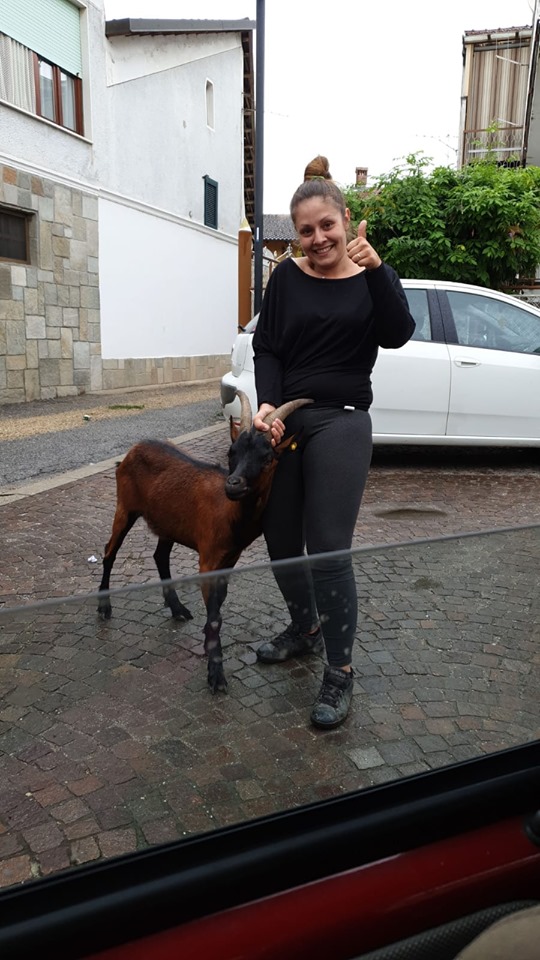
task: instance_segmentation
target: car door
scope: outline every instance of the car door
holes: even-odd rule
[[[540,314],[522,305],[486,294],[448,290],[447,295],[453,317],[458,342],[449,346],[451,361],[450,405],[447,431],[448,437],[481,438],[512,442],[540,440]]]
[[[372,376],[373,394],[372,417],[374,438],[377,442],[432,437],[445,438],[450,390],[450,362],[448,349],[443,340],[438,300],[434,291],[423,287],[406,286],[405,291],[411,312],[416,322],[416,329],[411,340],[400,349],[380,349]]]

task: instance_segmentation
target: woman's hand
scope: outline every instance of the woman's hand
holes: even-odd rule
[[[367,230],[367,220],[362,220],[358,228],[358,236],[347,244],[347,253],[351,260],[359,266],[369,270],[377,269],[381,265],[382,261],[374,249],[369,243],[366,236]]]
[[[262,432],[271,431],[271,442],[272,446],[276,446],[281,440],[285,432],[285,424],[279,419],[275,419],[270,427],[267,423],[264,423],[264,419],[268,414],[273,412],[277,408],[269,404],[262,404],[253,419],[253,424],[256,429]]]

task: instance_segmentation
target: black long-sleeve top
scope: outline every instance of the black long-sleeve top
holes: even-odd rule
[[[368,410],[373,399],[370,376],[380,347],[397,348],[409,341],[415,327],[399,277],[391,267],[384,263],[376,269],[340,279],[318,278],[306,274],[290,257],[275,268],[268,281],[253,341],[256,386],[259,404],[268,403],[277,406],[284,402],[302,397],[312,398],[319,407],[349,405]]]

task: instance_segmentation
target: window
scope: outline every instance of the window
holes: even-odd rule
[[[25,263],[29,262],[28,222],[29,218],[26,214],[0,209],[0,259],[6,259]]]
[[[218,183],[206,175],[203,177],[204,183],[204,225],[217,229],[218,225]]]
[[[214,86],[211,80],[206,80],[206,122],[209,127],[213,129],[215,125],[214,120]]]
[[[431,329],[429,309],[426,290],[406,289],[405,293],[409,305],[409,309],[416,323],[416,327],[411,339],[419,341],[431,341]]]
[[[478,347],[522,353],[540,353],[540,323],[537,316],[518,305],[511,305],[493,298],[448,291],[448,297],[453,313],[459,344],[465,346]]]
[[[53,66],[42,60],[38,60],[39,81],[38,112],[42,116],[53,121],[55,120],[55,110],[54,79]]]
[[[80,9],[68,0],[47,0],[47,3],[28,5],[20,0],[4,0],[0,6],[0,98],[14,105],[77,133],[83,134],[82,95],[82,63],[80,29]]]
[[[41,116],[59,125],[74,131],[82,133],[82,105],[80,101],[81,81],[43,59],[36,57],[36,65],[38,78],[36,84],[36,113]]]

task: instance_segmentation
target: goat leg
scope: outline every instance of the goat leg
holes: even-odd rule
[[[205,652],[208,658],[208,662],[207,681],[211,691],[214,695],[217,691],[223,692],[227,692],[228,685],[223,668],[223,659],[220,635],[221,617],[218,621],[206,622],[204,627],[205,643],[204,641]]]
[[[126,512],[118,505],[115,514],[111,536],[106,546],[103,558],[103,571],[99,591],[109,591],[110,576],[116,556],[126,536],[140,515],[135,512]],[[109,595],[98,599],[98,614],[102,620],[110,619],[112,614],[112,608]]]
[[[228,584],[226,578],[220,577],[215,581],[203,584],[203,594],[207,611],[207,620],[204,627],[205,643],[204,642],[205,652],[208,658],[208,685],[214,695],[217,691],[226,692],[228,686],[223,667],[223,658],[220,634],[222,619],[220,613],[221,607],[226,597]]]
[[[160,578],[163,581],[171,580],[170,563],[170,556],[173,545],[173,541],[160,538],[153,556],[157,567]],[[170,608],[173,619],[182,620],[189,620],[193,619],[191,612],[181,603],[175,590],[170,586],[163,586],[164,603]]]

